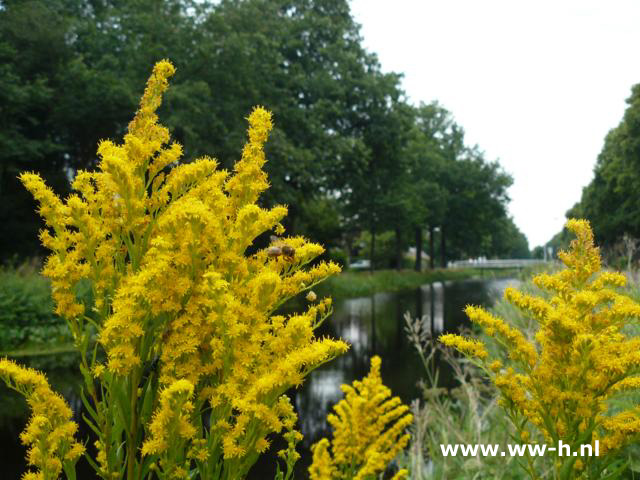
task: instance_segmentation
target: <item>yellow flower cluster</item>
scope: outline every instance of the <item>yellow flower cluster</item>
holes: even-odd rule
[[[640,435],[640,411],[634,409],[609,416],[608,400],[615,394],[640,388],[640,377],[635,376],[640,366],[640,338],[629,336],[623,328],[631,322],[640,319],[640,305],[615,290],[626,283],[623,274],[602,271],[598,249],[594,245],[593,235],[587,220],[568,220],[567,228],[576,235],[567,252],[560,252],[559,257],[567,268],[553,274],[542,274],[534,277],[534,284],[549,293],[549,299],[536,297],[508,287],[504,298],[537,322],[535,344],[518,330],[500,319],[477,307],[469,306],[466,311],[471,320],[479,325],[508,351],[510,364],[504,368],[499,360],[487,358],[486,350],[476,345],[475,341],[452,335],[443,335],[439,340],[467,355],[476,357],[487,367],[487,371],[502,394],[502,403],[524,434],[526,429],[533,426],[550,442],[561,440],[576,450],[578,445],[600,441],[601,455],[619,448]],[[564,472],[577,468],[573,457],[559,462]],[[592,460],[588,456],[578,465],[585,469]]]
[[[78,426],[72,420],[72,411],[60,395],[52,391],[44,375],[32,369],[22,367],[7,359],[0,359],[0,378],[11,388],[24,395],[32,411],[30,420],[20,437],[23,444],[29,447],[27,458],[29,464],[38,470],[24,474],[23,480],[57,480],[62,471],[73,471],[76,462],[86,449],[73,438]]]
[[[93,392],[93,376],[115,395],[94,395],[96,426],[107,429],[110,411],[123,411],[122,422],[127,423],[128,475],[143,468],[132,459],[140,450],[136,419],[150,418],[149,405],[158,405],[145,453],[160,455],[168,430],[162,420],[167,403],[183,399],[185,380],[193,387],[194,419],[210,408],[210,429],[194,429],[192,445],[207,445],[211,462],[222,461],[231,478],[241,478],[268,444],[267,435],[287,427],[293,413],[283,394],[290,387],[300,385],[308,372],[348,350],[345,342],[315,337],[314,330],[331,312],[331,299],[313,300],[306,312],[287,316],[276,315],[274,311],[288,299],[311,288],[340,269],[335,263],[311,263],[324,249],[299,237],[280,237],[278,244],[266,245],[267,233],[284,234],[281,221],[288,211],[283,205],[268,209],[258,206],[259,195],[268,188],[263,147],[273,126],[271,113],[259,106],[249,114],[248,142],[232,172],[218,169],[217,161],[207,157],[181,164],[182,146],[170,140],[168,129],[157,123],[156,111],[175,69],[167,60],[157,63],[146,87],[140,106],[121,145],[107,140],[100,142],[96,172],[78,172],[72,186],[77,192],[64,201],[58,198],[37,174],[25,173],[20,178],[38,202],[47,227],[41,234],[43,244],[52,250],[43,273],[52,280],[56,311],[67,320],[83,358],[88,391]],[[99,440],[103,470],[121,471],[118,440],[108,435]],[[95,363],[96,355],[85,355],[93,327],[108,359],[105,366]],[[90,312],[75,294],[81,281],[90,284],[94,301]],[[159,362],[159,374],[149,374],[150,366]]]
[[[160,456],[159,467],[161,478],[187,479],[188,475],[190,459],[185,455],[186,449],[180,448],[181,444],[189,443],[194,437],[196,433],[196,428],[191,421],[194,408],[192,401],[194,386],[188,381],[183,379],[175,382],[161,392],[159,409],[155,413],[149,428],[150,436],[143,445],[142,452],[144,456],[155,454]],[[179,461],[167,454],[169,449],[178,450],[182,455]]]
[[[413,420],[413,416],[407,413],[409,408],[402,404],[399,397],[391,398],[391,391],[382,384],[380,373],[381,358],[376,356],[371,359],[371,371],[362,381],[354,381],[353,386],[341,385],[346,397],[334,406],[335,414],[328,415],[327,420],[333,428],[333,440],[322,439],[312,447],[313,461],[309,469],[311,480],[351,479],[360,480],[375,479],[407,444],[409,440],[409,434],[403,433]],[[405,470],[400,470],[392,479],[399,480],[406,478],[409,473]]]
[[[457,349],[467,355],[474,356],[483,359],[487,357],[488,353],[483,343],[473,339],[466,338],[453,334],[445,334],[440,337],[440,341],[446,345]]]

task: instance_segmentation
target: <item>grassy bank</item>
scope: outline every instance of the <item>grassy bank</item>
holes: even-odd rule
[[[21,272],[0,271],[0,304],[5,307],[0,315],[0,323],[4,327],[0,332],[0,356],[27,357],[74,351],[64,322],[52,314],[53,306],[50,296],[50,287],[47,281],[35,271]],[[518,270],[490,271],[482,271],[478,269],[437,269],[418,273],[412,270],[380,270],[372,273],[367,271],[347,271],[329,279],[314,290],[320,295],[332,297],[336,299],[371,295],[378,292],[389,292],[415,288],[435,281],[462,280],[472,278],[512,277],[518,275]]]
[[[72,343],[65,343],[59,344],[54,343],[50,344],[41,344],[33,346],[27,346],[16,349],[0,352],[0,357],[24,358],[31,357],[35,357],[43,355],[48,355],[68,353],[75,353],[76,349]]]
[[[498,271],[482,271],[478,269],[437,269],[423,272],[418,272],[411,270],[381,270],[372,272],[364,271],[347,271],[329,279],[318,287],[317,292],[323,295],[329,295],[335,298],[343,298],[365,296],[384,291],[388,292],[416,288],[422,285],[438,281],[461,280],[475,277],[484,278],[510,277],[518,275],[517,270],[513,269]]]

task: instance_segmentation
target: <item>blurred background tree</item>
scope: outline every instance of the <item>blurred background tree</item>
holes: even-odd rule
[[[3,260],[39,255],[37,232],[41,225],[31,201],[16,178],[20,171],[38,171],[57,192],[66,193],[77,170],[93,168],[98,140],[123,135],[151,64],[169,57],[179,69],[160,114],[184,149],[186,162],[205,154],[216,157],[224,169],[232,166],[245,138],[244,116],[258,103],[274,112],[277,126],[267,147],[267,169],[272,187],[265,202],[289,205],[288,232],[314,237],[349,263],[356,239],[365,231],[371,240],[362,257],[376,259],[376,235],[392,231],[393,249],[372,267],[407,266],[402,257],[410,245],[439,256],[441,263],[454,258],[529,254],[524,238],[506,214],[510,178],[497,163],[487,161],[479,148],[465,146],[463,130],[448,111],[437,104],[411,106],[402,90],[400,74],[383,72],[375,55],[365,50],[347,0],[223,0],[218,2],[187,0],[5,0],[0,3],[0,126],[0,220],[3,224],[0,253]]]
[[[631,96],[626,100],[628,104],[620,124],[608,132],[594,168],[594,176],[591,182],[583,189],[581,199],[566,214],[567,218],[587,218],[591,223],[596,240],[603,250],[604,259],[620,268],[630,268],[632,263],[636,261],[639,253],[638,248],[632,248],[640,238],[640,83],[632,87]],[[561,231],[548,242],[556,250],[568,246],[569,232]]]

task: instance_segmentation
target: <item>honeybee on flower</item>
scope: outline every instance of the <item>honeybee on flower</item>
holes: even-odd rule
[[[284,242],[284,240],[277,236],[271,234],[271,245],[267,249],[267,256],[272,258],[276,258],[281,256],[285,259],[289,261],[293,261],[295,256],[295,248],[292,247]]]

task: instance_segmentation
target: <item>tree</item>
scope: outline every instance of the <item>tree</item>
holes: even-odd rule
[[[446,210],[448,192],[443,181],[449,160],[455,156],[457,151],[463,148],[459,129],[448,111],[435,102],[427,105],[421,104],[415,111],[414,123],[406,151],[410,163],[408,174],[410,179],[407,193],[413,196],[411,211],[411,222],[416,240],[416,271],[421,269],[421,259],[423,231],[426,226],[429,232],[429,245],[430,267],[434,268],[435,250],[434,242],[435,230],[443,223]]]
[[[578,211],[591,222],[596,238],[607,248],[622,240],[625,233],[633,237],[640,237],[640,164],[640,84],[633,86],[631,97],[627,100],[628,106],[619,125],[608,133],[594,169],[594,178],[583,190],[579,204],[566,215],[571,215]]]
[[[68,63],[71,53],[65,41],[66,23],[61,14],[43,2],[7,2],[0,11],[0,106],[0,212],[0,221],[6,234],[0,238],[0,250],[5,257],[15,253],[22,254],[33,254],[41,251],[37,241],[39,221],[33,210],[33,202],[16,178],[19,173],[26,170],[39,171],[51,185],[63,192],[68,191],[64,157],[65,148],[61,137],[63,129],[56,121],[55,93],[61,89],[57,75]]]
[[[492,243],[488,255],[500,258],[512,258],[521,259],[528,258],[532,255],[529,250],[528,241],[526,237],[518,228],[511,217],[505,216],[496,221],[494,227],[492,234]]]
[[[274,112],[277,126],[267,151],[271,188],[262,205],[288,204],[287,230],[326,239],[329,245],[350,244],[363,229],[371,232],[373,251],[377,233],[392,230],[395,236],[396,266],[400,268],[402,253],[413,235],[420,244],[428,227],[431,245],[439,228],[442,257],[467,255],[493,248],[494,223],[505,218],[507,176],[496,165],[486,162],[479,151],[464,146],[464,133],[448,111],[436,104],[409,107],[400,86],[400,74],[382,72],[377,57],[365,50],[347,0],[181,0],[125,2],[121,0],[18,0],[4,2],[0,15],[0,56],[2,60],[0,131],[1,160],[0,171],[0,219],[14,235],[2,239],[4,257],[16,251],[28,256],[38,248],[33,240],[40,224],[32,212],[32,204],[15,179],[18,171],[33,170],[43,175],[58,191],[69,192],[69,182],[81,169],[94,169],[98,140],[119,137],[125,132],[136,97],[145,80],[148,66],[164,58],[172,59],[178,68],[173,87],[160,111],[175,139],[186,146],[185,162],[211,153],[224,168],[233,168],[247,128],[242,120],[255,105],[263,105]]]
[[[218,2],[182,0],[125,2],[114,0],[75,2],[68,0],[6,2],[0,16],[2,36],[3,78],[8,107],[0,113],[3,128],[2,205],[17,205],[28,200],[14,179],[16,172],[30,168],[41,173],[62,191],[69,189],[68,181],[79,169],[94,168],[97,141],[121,135],[129,122],[137,91],[142,87],[148,66],[163,58],[173,58],[178,70],[172,91],[161,111],[176,139],[189,146],[184,155],[188,161],[210,152],[227,168],[233,165],[245,134],[243,119],[254,105],[262,104],[274,111],[278,126],[269,149],[268,171],[273,184],[264,204],[284,203],[290,205],[289,228],[309,224],[312,219],[303,217],[313,211],[306,203],[340,199],[345,158],[360,159],[366,157],[365,128],[372,108],[390,97],[375,91],[382,85],[397,85],[396,75],[381,75],[376,58],[363,50],[358,27],[351,17],[347,0],[226,0]],[[33,214],[26,223],[20,211],[29,211],[31,204],[2,211],[2,218],[13,230],[28,229],[18,237],[32,238],[39,225]],[[19,242],[31,254],[36,244]],[[4,254],[12,249],[7,243]]]
[[[420,228],[422,222],[429,225],[431,243],[435,235],[435,229],[439,228],[441,265],[446,266],[448,259],[492,253],[498,241],[493,238],[508,219],[506,209],[508,200],[507,189],[512,183],[511,177],[505,173],[497,162],[487,162],[479,148],[466,146],[464,140],[464,130],[455,122],[451,113],[436,103],[423,105],[418,108],[415,133],[409,148],[415,164],[416,180],[422,194],[424,206],[419,211],[415,227]],[[434,248],[430,248],[431,258],[435,253]]]
[[[408,132],[412,121],[411,111],[405,103],[403,93],[399,86],[400,77],[395,74],[383,74],[375,56],[367,56],[362,75],[362,97],[358,93],[357,102],[348,115],[350,132],[359,148],[342,157],[336,169],[339,174],[334,185],[341,193],[347,223],[369,231],[371,235],[370,249],[371,269],[375,268],[376,235],[390,226],[395,230],[397,243],[401,235],[400,231],[406,219],[407,205],[404,190],[407,179],[404,152]]]

